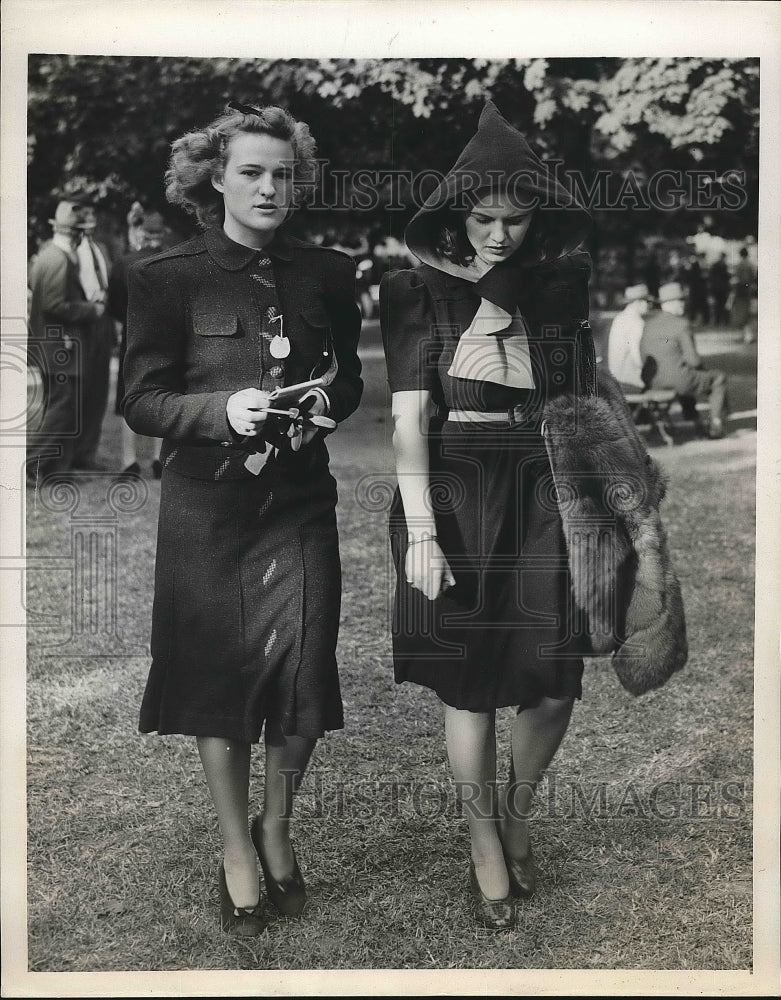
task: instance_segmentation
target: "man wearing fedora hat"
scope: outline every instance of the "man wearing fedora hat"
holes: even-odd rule
[[[640,350],[640,345],[644,327],[644,318],[648,310],[649,288],[644,284],[638,284],[626,288],[624,293],[625,307],[614,319],[609,332],[608,341],[608,368],[625,392],[638,392],[644,390],[643,371],[643,363]]]
[[[36,433],[30,435],[28,446],[28,480],[38,485],[47,474],[67,472],[71,468],[75,445],[83,428],[81,401],[84,349],[91,326],[106,312],[102,302],[88,302],[80,283],[76,251],[81,240],[86,216],[83,207],[72,200],[59,202],[52,220],[53,236],[41,249],[32,267],[30,278],[31,293],[28,344],[28,359],[40,369],[46,400],[42,422]]]
[[[724,420],[727,404],[727,381],[725,373],[716,369],[706,369],[696,349],[689,325],[685,317],[684,291],[678,282],[670,282],[661,286],[659,290],[660,309],[647,317],[640,346],[644,369],[650,388],[673,389],[679,397],[686,412],[686,404],[693,408],[691,400],[708,396],[710,408],[709,437],[720,438],[724,433]]]

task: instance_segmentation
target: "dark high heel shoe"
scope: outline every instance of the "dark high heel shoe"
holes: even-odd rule
[[[515,920],[515,914],[511,892],[504,899],[496,900],[489,899],[483,894],[477,879],[474,861],[470,862],[469,881],[470,891],[474,902],[477,920],[489,929],[502,930],[513,928]]]
[[[281,914],[291,917],[298,916],[304,908],[307,898],[304,880],[293,851],[293,872],[289,875],[278,881],[271,875],[262,851],[262,838],[261,819],[258,814],[254,819],[251,825],[251,837],[263,871],[266,891],[269,899]]]
[[[535,893],[537,878],[537,871],[536,864],[530,843],[528,852],[523,859],[513,859],[505,853],[505,862],[507,867],[511,891],[514,896],[521,898],[529,898]]]
[[[220,913],[221,929],[225,932],[230,932],[239,936],[257,936],[265,930],[269,921],[261,900],[253,907],[237,907],[231,898],[226,879],[224,865],[220,864],[219,873]]]

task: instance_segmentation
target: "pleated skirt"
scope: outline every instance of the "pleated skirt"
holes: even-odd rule
[[[336,657],[341,591],[341,574],[335,511],[336,485],[326,466],[298,473],[281,462],[266,467],[259,476],[218,482],[188,477],[166,469],[163,473],[157,549],[151,647],[152,662],[140,714],[140,731],[221,737],[244,742],[258,741],[266,719],[275,718],[285,734],[316,738],[344,725]]]

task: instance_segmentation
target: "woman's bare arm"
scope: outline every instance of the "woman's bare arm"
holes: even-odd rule
[[[429,495],[430,480],[429,473],[428,435],[431,394],[429,390],[410,390],[392,393],[393,442],[399,488],[404,508],[409,540],[405,569],[408,583],[422,591],[431,601],[449,586],[454,585],[455,580],[437,539],[437,529]]]

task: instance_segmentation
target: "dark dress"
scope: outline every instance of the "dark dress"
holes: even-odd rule
[[[400,495],[397,489],[390,517],[391,545],[397,572],[393,627],[395,679],[431,687],[446,705],[482,713],[503,706],[532,707],[542,696],[580,698],[585,643],[584,624],[573,608],[564,538],[540,424],[542,407],[550,394],[575,388],[578,320],[588,316],[588,270],[581,267],[572,266],[572,259],[547,268],[518,269],[516,302],[527,323],[535,390],[514,388],[447,375],[458,340],[475,315],[480,301],[474,285],[426,266],[391,274],[381,285],[381,315],[391,391],[430,389],[436,408],[429,435],[432,496],[438,537],[457,583],[432,602],[406,582],[404,568],[408,534]],[[513,420],[464,424],[446,419],[451,409],[507,412],[513,407]]]
[[[357,350],[360,316],[354,295],[354,267],[347,256],[279,237],[262,253],[230,241],[221,230],[209,230],[205,235],[134,266],[129,273],[128,346],[124,370],[127,392],[122,406],[127,423],[139,433],[164,437],[152,631],[152,662],[140,716],[140,731],[221,737],[246,742],[258,741],[265,720],[272,715],[286,734],[315,738],[344,725],[335,652],[340,610],[341,579],[335,511],[338,496],[321,435],[297,452],[283,449],[255,475],[245,465],[250,455],[265,446],[252,438],[245,444],[231,432],[225,412],[228,397],[250,385],[266,389],[307,380],[326,351],[335,353],[340,371],[326,390],[332,417],[339,422],[357,407],[362,388]],[[271,357],[270,344],[280,312],[292,346],[285,360]]]

